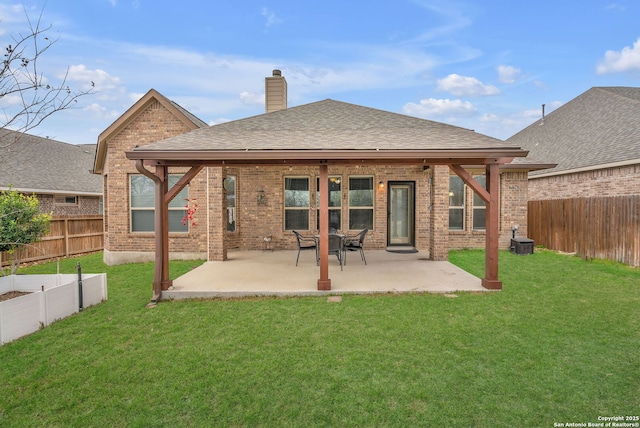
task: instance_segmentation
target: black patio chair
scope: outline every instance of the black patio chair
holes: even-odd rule
[[[336,255],[340,264],[341,270],[343,270],[343,237],[339,235],[335,234],[328,234],[328,255]]]
[[[364,242],[368,229],[364,229],[356,235],[346,236],[343,242],[344,264],[346,265],[346,258],[347,251],[360,251],[361,259],[365,264],[367,264],[364,252]]]
[[[314,237],[310,236],[305,236],[294,230],[293,229],[293,234],[295,235],[297,240],[298,252],[296,262],[297,267],[299,258],[301,251],[306,250],[314,250],[316,257],[316,264],[318,264],[318,245],[317,241]]]

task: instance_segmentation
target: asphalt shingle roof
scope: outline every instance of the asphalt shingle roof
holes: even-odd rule
[[[74,145],[28,134],[24,134],[0,128],[0,141],[5,141],[12,138],[18,139],[7,149],[0,160],[0,187],[5,188],[11,186],[17,189],[38,190],[44,193],[93,194],[97,195],[102,194],[102,177],[89,172],[93,165],[96,145]]]
[[[558,163],[557,167],[537,172],[532,171],[530,175],[564,171],[640,159],[640,88],[630,87],[594,87],[575,98],[541,119],[506,140],[530,151],[530,156],[545,163]]]
[[[446,124],[342,102],[328,99],[325,100],[199,129],[137,148],[136,151],[265,150],[355,150],[450,149],[518,148],[518,146],[462,128]]]

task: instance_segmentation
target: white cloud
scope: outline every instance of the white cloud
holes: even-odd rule
[[[635,71],[640,71],[640,37],[633,45],[633,47],[625,47],[620,51],[616,51],[610,50],[606,52],[603,60],[597,65],[596,72],[599,74],[604,74],[620,72]]]
[[[113,110],[109,110],[105,107],[97,103],[91,103],[90,105],[86,106],[81,110],[89,112],[95,117],[108,119],[113,120],[117,119],[120,115],[117,111]]]
[[[265,101],[265,97],[264,94],[255,93],[255,92],[244,91],[240,93],[240,99],[244,105],[264,105]]]
[[[475,97],[480,96],[495,95],[500,93],[499,89],[492,85],[485,85],[480,81],[474,77],[462,76],[455,74],[450,74],[450,75],[437,81],[437,89],[448,92],[456,96],[470,96]]]
[[[85,65],[79,64],[81,65],[74,65],[69,67],[67,79],[69,81],[82,82],[86,87],[92,83],[96,90],[111,90],[117,88],[121,83],[119,78],[110,76],[107,72],[99,69],[93,70],[89,70]],[[59,79],[65,78],[60,74]]]
[[[212,126],[231,121],[231,119],[223,118],[219,118],[211,120],[208,123],[209,126]]]
[[[499,122],[501,119],[498,115],[490,113],[484,113],[480,119],[481,122]]]
[[[268,27],[282,23],[283,21],[282,19],[278,18],[274,12],[266,8],[262,8],[261,14],[266,18],[266,24],[265,22],[266,27]]]
[[[507,84],[513,83],[517,81],[521,75],[521,70],[515,67],[502,65],[497,66],[498,80],[503,83],[509,83]]]
[[[469,116],[477,113],[475,108],[469,101],[442,99],[429,98],[420,100],[419,104],[409,102],[403,106],[403,112],[406,114],[423,118],[430,118],[436,116],[440,117],[443,116]]]
[[[608,10],[625,11],[626,9],[627,8],[623,5],[615,3],[613,3],[606,6],[605,9]]]

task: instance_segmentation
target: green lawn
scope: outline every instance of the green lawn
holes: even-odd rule
[[[488,427],[553,427],[555,423],[598,423],[598,416],[640,415],[640,270],[601,261],[588,261],[538,250],[532,255],[499,254],[503,292],[458,295],[457,299],[438,295],[345,296],[341,303],[328,303],[326,298],[257,298],[253,299],[163,302],[154,308],[144,308],[151,296],[152,264],[138,264],[110,267],[102,265],[101,254],[61,262],[61,272],[72,273],[79,259],[86,273],[107,272],[109,300],[24,338],[0,347],[0,426],[84,426],[188,426],[305,427],[309,426]],[[481,277],[484,264],[483,251],[452,251],[450,261]],[[174,278],[195,266],[197,262],[172,262],[171,273]],[[23,269],[20,273],[56,273],[55,263]]]

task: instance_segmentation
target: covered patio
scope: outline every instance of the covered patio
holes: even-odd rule
[[[410,269],[397,262],[379,269],[374,259],[361,273],[356,273],[357,262],[342,271],[332,268],[329,276],[330,259],[327,252],[329,229],[329,186],[320,187],[318,201],[319,223],[318,232],[320,248],[319,269],[314,262],[305,277],[298,277],[299,290],[320,293],[352,292],[356,289],[389,292],[402,285],[408,291],[434,284],[430,279],[437,271],[438,262],[453,269],[448,272],[456,272],[448,262],[449,170],[459,176],[485,203],[485,273],[483,278],[472,280],[478,289],[501,290],[502,284],[498,277],[498,255],[500,232],[500,166],[511,163],[515,157],[525,157],[528,153],[517,146],[461,128],[331,100],[318,102],[200,129],[133,149],[125,153],[127,158],[135,162],[137,171],[155,182],[155,268],[152,303],[167,298],[176,298],[176,292],[198,282],[183,278],[173,281],[169,277],[169,254],[168,205],[184,187],[206,167],[235,168],[303,167],[316,171],[320,183],[328,183],[330,167],[372,167],[401,168],[411,166],[432,172],[428,181],[430,198],[416,202],[428,207],[429,217],[424,226],[429,230],[428,255],[416,256],[430,261],[414,259]],[[223,207],[219,205],[208,209],[207,220],[211,226],[208,237],[210,263],[191,274],[192,276],[211,268],[219,269],[201,277],[222,290],[242,292],[251,283],[251,274],[273,293],[282,291],[284,277],[302,275],[287,264],[267,275],[267,262],[251,268],[245,263],[235,263],[232,250],[227,254],[226,242],[220,225],[224,224]],[[463,166],[471,166],[483,170],[486,177],[485,185],[480,184]],[[188,170],[172,188],[168,184],[170,170]],[[247,276],[245,280],[226,280],[220,272],[235,269],[237,277]],[[455,280],[440,291],[458,291]],[[433,266],[433,270],[411,270],[420,265]],[[276,189],[280,182],[273,182]],[[372,272],[369,280],[366,272]]]
[[[490,291],[483,287],[480,279],[446,261],[433,261],[424,253],[399,254],[381,250],[366,251],[367,265],[363,263],[357,253],[350,254],[342,272],[335,256],[329,259],[332,282],[331,290],[319,290],[314,285],[320,271],[312,254],[301,254],[299,264],[295,266],[297,251],[229,251],[227,261],[209,261],[173,281],[173,285],[162,293],[162,299],[224,298],[258,296],[310,296],[387,293],[432,293],[483,292]]]

